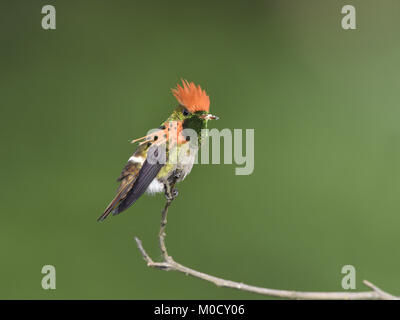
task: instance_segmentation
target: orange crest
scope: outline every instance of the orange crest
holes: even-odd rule
[[[199,84],[197,87],[193,82],[189,82],[182,79],[183,86],[177,84],[176,88],[171,90],[174,96],[182,106],[184,106],[189,112],[193,113],[199,111],[204,111],[209,112],[210,101],[209,97],[204,90],[203,91]]]

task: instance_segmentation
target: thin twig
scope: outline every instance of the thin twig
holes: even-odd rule
[[[226,287],[260,294],[272,297],[295,299],[328,300],[400,300],[400,298],[392,295],[384,291],[365,279],[363,283],[373,291],[354,292],[310,292],[287,290],[282,290],[259,287],[224,279],[203,273],[182,265],[174,261],[172,257],[168,255],[165,240],[166,235],[165,230],[167,222],[167,217],[168,209],[171,204],[173,199],[168,199],[162,212],[160,232],[159,233],[159,242],[163,260],[162,262],[154,262],[145,250],[140,239],[135,237],[137,246],[148,266],[154,268],[167,271],[177,271],[215,284],[220,287]]]
[[[167,262],[171,262],[172,258],[168,255],[167,249],[165,243],[165,239],[166,235],[165,230],[167,222],[167,219],[168,209],[171,204],[173,199],[171,198],[167,200],[167,201],[161,215],[161,224],[159,234],[159,243],[162,256],[166,263]]]

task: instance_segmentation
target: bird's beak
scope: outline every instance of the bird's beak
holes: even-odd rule
[[[205,114],[199,117],[205,120],[217,120],[220,118],[216,116],[211,114]]]

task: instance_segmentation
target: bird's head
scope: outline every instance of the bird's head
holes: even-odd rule
[[[172,89],[172,93],[177,100],[179,104],[165,122],[155,131],[143,137],[131,141],[131,144],[142,140],[141,144],[155,143],[160,145],[172,137],[176,135],[178,143],[184,141],[184,143],[190,140],[189,134],[182,134],[184,129],[193,129],[197,135],[199,141],[201,142],[202,133],[202,129],[207,128],[207,122],[210,120],[216,120],[218,117],[209,113],[210,101],[209,97],[203,89],[199,85],[197,86],[192,82],[182,80],[182,85],[177,84],[176,88]]]
[[[172,93],[177,100],[179,105],[174,111],[170,118],[173,121],[183,121],[184,127],[195,129],[199,126],[206,127],[207,122],[210,120],[217,120],[218,117],[209,113],[210,101],[209,97],[203,89],[199,85],[197,86],[192,82],[189,83],[187,80],[182,80],[182,85],[177,84],[176,88],[172,89]]]

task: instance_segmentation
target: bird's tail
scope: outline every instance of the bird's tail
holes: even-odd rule
[[[110,204],[105,210],[103,213],[103,214],[96,220],[100,222],[106,219],[109,214],[113,211],[114,207],[113,203],[110,203]]]
[[[101,221],[105,220],[110,213],[118,206],[122,195],[124,190],[121,190],[110,203],[107,207],[103,213],[97,220],[97,221]]]

